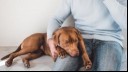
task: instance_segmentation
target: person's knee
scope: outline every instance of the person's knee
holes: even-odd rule
[[[80,57],[73,57],[67,56],[67,57],[63,59],[59,58],[57,58],[57,59],[53,66],[52,71],[76,71],[80,68],[81,64],[81,60]]]

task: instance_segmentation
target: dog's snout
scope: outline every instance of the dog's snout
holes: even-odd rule
[[[73,51],[71,54],[72,58],[73,57],[79,56],[79,51]]]

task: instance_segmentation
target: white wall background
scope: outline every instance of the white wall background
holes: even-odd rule
[[[0,0],[0,46],[13,46],[17,45],[16,46],[27,36],[33,33],[40,32],[46,32],[46,30],[48,23],[49,19],[51,18],[55,11],[58,5],[60,0]]]
[[[17,46],[21,43],[24,38],[33,33],[40,32],[46,32],[46,30],[48,23],[50,19],[54,14],[59,4],[60,0],[0,0],[0,46]],[[65,23],[69,22],[69,23],[71,22],[72,24],[72,21],[69,17],[69,20]],[[124,43],[126,47],[127,46],[126,44],[127,40],[126,38]],[[125,33],[125,39],[127,34],[125,30],[124,35]]]

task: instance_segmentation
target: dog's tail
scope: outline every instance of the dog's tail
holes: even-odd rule
[[[1,60],[3,60],[7,58],[13,53],[17,52],[21,50],[21,44],[15,51],[1,58]]]

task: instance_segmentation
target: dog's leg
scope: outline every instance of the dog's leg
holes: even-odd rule
[[[23,55],[31,52],[29,51],[31,50],[27,50],[27,48],[25,49],[21,49],[19,52],[13,53],[8,57],[10,58],[6,61],[5,65],[8,67],[11,66],[14,58],[18,56]]]
[[[87,69],[91,69],[92,65],[92,63],[87,53],[85,44],[84,43],[83,39],[81,34],[80,33],[78,34],[79,42],[80,49],[82,53],[82,57],[84,64],[85,68]]]
[[[29,53],[27,56],[22,59],[23,62],[25,67],[30,68],[30,64],[29,61],[33,59],[35,59],[43,55],[43,53],[41,52],[35,52],[37,53],[32,52],[34,53]]]
[[[80,48],[82,53],[82,57],[84,64],[84,65],[87,70],[90,69],[91,69],[92,65],[92,63],[87,53],[85,45],[83,41],[84,40],[80,40]]]

